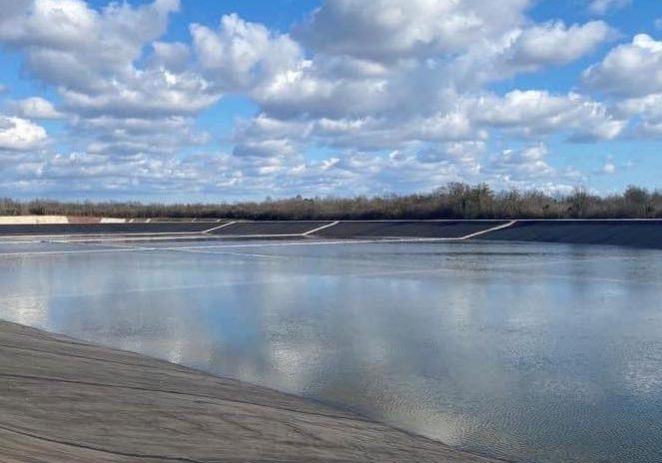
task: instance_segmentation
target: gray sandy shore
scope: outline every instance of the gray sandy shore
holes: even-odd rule
[[[437,442],[400,431],[355,415],[300,398],[236,381],[215,377],[177,365],[136,354],[88,344],[19,325],[0,321],[0,462],[46,462],[50,463],[105,462],[341,462],[422,462],[485,463],[498,461],[457,451]]]

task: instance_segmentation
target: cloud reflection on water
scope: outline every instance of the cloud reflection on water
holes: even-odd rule
[[[662,425],[653,418],[662,414],[662,339],[661,288],[653,275],[662,274],[659,254],[613,248],[474,243],[470,244],[412,244],[263,248],[259,252],[284,257],[277,259],[246,257],[164,252],[65,256],[0,261],[1,317],[173,361],[217,373],[338,404],[457,446],[507,457],[540,461],[644,461],[662,447]],[[642,447],[627,443],[645,441]]]

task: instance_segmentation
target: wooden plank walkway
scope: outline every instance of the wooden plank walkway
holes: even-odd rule
[[[486,463],[496,461],[456,451],[436,442],[396,430],[355,415],[286,394],[236,381],[215,377],[176,365],[135,354],[92,345],[18,325],[0,321],[0,463],[46,462],[50,463],[109,462],[186,462],[190,463],[209,462],[421,462]]]

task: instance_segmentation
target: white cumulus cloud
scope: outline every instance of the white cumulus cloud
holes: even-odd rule
[[[0,150],[16,151],[21,151],[33,149],[42,146],[47,139],[47,133],[44,128],[28,120],[22,118],[2,116],[0,114]]]
[[[3,152],[3,185],[55,189],[64,182],[74,191],[121,194],[154,190],[236,195],[335,194],[398,192],[431,189],[451,180],[484,181],[501,186],[568,187],[582,176],[572,169],[555,168],[552,140],[595,142],[626,136],[662,137],[660,42],[645,34],[616,47],[579,77],[584,86],[569,85],[555,92],[545,90],[545,79],[554,79],[551,69],[591,56],[618,34],[601,19],[572,25],[559,19],[539,23],[529,13],[535,0],[326,0],[290,30],[281,31],[220,11],[203,24],[186,24],[190,34],[169,42],[168,26],[181,7],[179,0],[159,0],[108,2],[103,7],[83,0],[0,0],[0,45],[21,54],[24,72],[54,93],[15,101],[5,98],[8,115],[0,117],[0,148]],[[223,113],[223,98],[232,94],[256,108],[253,115],[238,119],[233,128],[200,114],[215,106]],[[33,121],[60,118],[64,143],[50,143],[45,130]],[[622,2],[599,0],[591,2],[592,12],[602,15]],[[538,85],[519,90],[521,73],[537,73]]]
[[[415,56],[464,51],[478,42],[497,38],[523,22],[525,9],[531,4],[530,0],[503,0],[499,2],[480,0],[457,1],[453,0],[411,0],[404,2],[397,0],[325,0],[322,5],[297,32],[304,42],[316,50],[331,54],[346,55],[378,61],[387,61]]]
[[[245,90],[283,69],[292,68],[301,58],[303,53],[298,44],[287,36],[274,34],[261,24],[245,22],[235,14],[222,16],[219,31],[197,24],[191,25],[191,32],[196,52],[201,66],[209,77],[223,89],[232,90]]]
[[[586,141],[593,139],[612,139],[618,136],[627,125],[627,121],[612,115],[604,105],[590,100],[577,94],[571,93],[567,95],[553,95],[546,91],[517,91],[507,93],[503,98],[489,96],[480,98],[472,104],[471,111],[475,120],[481,123],[515,132],[525,136],[537,136],[568,131],[570,139]]]
[[[641,34],[634,37],[631,43],[623,44],[612,49],[602,61],[586,70],[583,75],[583,79],[586,85],[594,89],[621,97],[633,97],[662,92],[662,41],[657,41],[648,35]]]
[[[593,21],[582,25],[573,25],[568,27],[561,22],[553,22],[535,26],[523,30],[517,37],[507,51],[509,55],[509,62],[515,65],[526,67],[537,67],[543,65],[560,65],[569,63],[593,51],[609,37],[610,27],[604,21]]]
[[[14,102],[11,106],[15,112],[22,117],[36,119],[59,119],[63,117],[62,113],[55,109],[55,108],[51,102],[41,97],[32,97]]]

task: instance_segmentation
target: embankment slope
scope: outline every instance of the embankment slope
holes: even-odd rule
[[[135,354],[92,345],[6,322],[0,323],[0,461],[5,462],[89,463],[190,462],[353,462],[377,461],[385,463],[396,462],[488,463],[492,460],[456,451],[440,443],[399,431],[355,415],[261,387],[211,376],[176,365]]]
[[[340,221],[337,225],[323,230],[314,235],[327,238],[378,238],[383,237],[404,238],[408,237],[419,238],[458,238],[491,228],[508,222],[506,221],[445,221],[441,220],[421,221]]]
[[[0,224],[0,238],[31,237],[38,239],[52,236],[75,235],[178,235],[185,237],[200,238],[206,236],[212,238],[250,238],[307,237],[332,239],[431,238],[451,241],[473,239],[504,241],[517,241],[613,245],[655,249],[662,249],[662,219],[639,220],[627,219],[623,220],[516,220],[510,221],[488,220],[370,220],[344,221],[240,221],[198,222],[194,221],[75,224]]]
[[[192,222],[153,222],[149,223],[124,223],[60,224],[22,224],[0,225],[0,236],[35,236],[68,235],[111,234],[132,234],[199,233],[219,225],[214,223]]]
[[[509,227],[482,235],[478,239],[501,241],[512,241],[545,242],[575,244],[592,244],[611,245],[655,249],[662,249],[662,220],[550,220],[546,221],[520,220]]]

